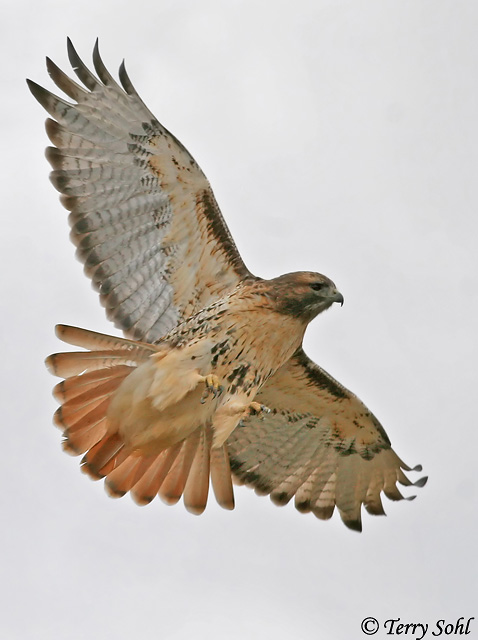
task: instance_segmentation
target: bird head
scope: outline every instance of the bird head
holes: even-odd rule
[[[311,272],[295,272],[280,276],[269,281],[274,300],[278,312],[304,319],[304,321],[309,322],[320,313],[329,308],[335,301],[343,305],[344,299],[342,295],[331,280],[322,274]]]

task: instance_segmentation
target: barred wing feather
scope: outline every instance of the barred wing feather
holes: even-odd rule
[[[70,213],[71,237],[77,248],[77,253],[100,296],[109,318],[131,338],[153,343],[184,319],[203,308],[251,275],[243,263],[221,214],[208,181],[195,161],[181,143],[156,120],[137,94],[122,65],[119,73],[122,89],[106,69],[100,57],[97,43],[92,55],[97,77],[84,64],[68,40],[68,53],[73,69],[84,86],[73,81],[48,58],[46,66],[54,82],[74,103],[58,97],[29,80],[32,93],[52,117],[46,124],[47,133],[55,147],[48,147],[46,155],[53,168],[50,179],[62,195],[61,200]]]
[[[404,498],[395,484],[412,485],[403,471],[420,471],[421,467],[410,468],[396,455],[382,426],[360,400],[315,364],[300,350],[292,359],[274,374],[257,395],[256,400],[270,408],[270,413],[247,417],[232,433],[227,442],[232,470],[238,482],[254,487],[257,493],[270,496],[277,505],[287,504],[295,495],[295,507],[302,512],[313,512],[318,518],[329,519],[337,507],[343,521],[349,528],[361,530],[361,505],[374,515],[384,514],[381,498],[381,492],[394,501]],[[427,479],[422,478],[413,484],[422,487]]]

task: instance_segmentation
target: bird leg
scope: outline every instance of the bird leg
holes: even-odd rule
[[[213,448],[217,448],[223,445],[226,440],[242,419],[244,419],[251,415],[258,415],[270,412],[269,408],[256,402],[245,403],[241,401],[243,398],[232,397],[215,412],[212,425],[213,429]]]
[[[221,384],[219,379],[215,374],[210,374],[203,377],[201,381],[205,382],[205,390],[200,401],[203,405],[205,403],[209,395],[212,394],[214,399],[221,395],[225,388]]]

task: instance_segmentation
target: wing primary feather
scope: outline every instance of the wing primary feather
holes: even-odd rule
[[[119,73],[122,88],[105,67],[96,41],[93,52],[93,65],[97,75],[86,66],[68,38],[68,57],[80,84],[73,81],[51,60],[47,59],[47,67],[53,81],[72,102],[59,97],[29,80],[29,86],[34,96],[53,118],[46,121],[47,134],[58,150],[48,149],[47,156],[54,169],[50,179],[61,193],[61,202],[71,213],[73,224],[72,239],[79,247],[79,257],[98,290],[109,274],[116,273],[132,262],[140,269],[158,256],[158,271],[151,272],[147,265],[136,286],[127,279],[117,283],[118,290],[110,300],[104,300],[109,288],[100,291],[101,300],[117,306],[106,315],[129,335],[155,342],[176,324],[209,305],[215,299],[234,289],[246,277],[252,277],[242,262],[220,212],[206,178],[183,144],[157,120],[138,95],[128,76],[123,61]],[[185,278],[185,263],[197,265],[195,278]],[[101,233],[86,237],[82,234],[99,229]],[[111,228],[105,223],[114,219],[118,224]],[[167,295],[162,295],[163,281],[167,283]],[[148,228],[141,226],[147,217],[151,223]],[[143,218],[137,213],[147,213]]]
[[[79,102],[87,97],[88,93],[85,89],[66,75],[51,59],[47,57],[46,62],[47,69],[50,76],[57,86],[72,99]]]
[[[132,96],[139,97],[139,96],[127,73],[125,64],[125,60],[123,60],[119,68],[119,77],[124,90],[127,94]]]
[[[425,486],[427,484],[428,480],[428,476],[425,476],[412,483],[413,486],[418,487],[420,488]]]
[[[125,61],[123,60],[119,68],[119,78],[125,92],[130,96],[134,97],[137,103],[141,108],[141,113],[142,119],[147,119],[156,120],[155,116],[149,109],[140,96],[136,90],[128,75],[126,70]],[[130,136],[133,138],[135,136]]]
[[[60,114],[67,109],[75,108],[73,104],[66,101],[47,90],[33,81],[27,79],[28,86],[31,92],[37,100],[45,109],[49,113],[54,117],[61,117]],[[61,108],[57,110],[58,107],[62,107]]]
[[[86,87],[92,92],[96,87],[100,86],[98,80],[91,72],[83,62],[79,56],[70,38],[67,38],[67,46],[68,56],[73,69],[76,74]]]
[[[381,489],[384,483],[382,468],[378,466],[371,475],[364,502],[365,509],[372,515],[386,515],[383,506],[381,498]]]
[[[112,76],[108,71],[100,55],[99,48],[99,39],[97,38],[94,46],[93,55],[93,60],[94,66],[98,76],[105,86],[113,86],[119,89],[118,85]]]

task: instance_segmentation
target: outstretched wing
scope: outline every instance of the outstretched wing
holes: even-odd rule
[[[77,254],[98,291],[108,317],[131,338],[153,342],[173,328],[177,323],[201,309],[251,275],[243,263],[221,214],[208,181],[195,161],[181,143],[156,120],[137,94],[122,64],[119,75],[123,88],[118,85],[106,69],[95,46],[93,60],[98,78],[87,69],[68,39],[68,52],[71,64],[84,87],[73,81],[47,58],[47,68],[56,85],[76,103],[67,102],[28,80],[32,93],[54,119],[46,122],[47,133],[55,147],[48,147],[46,155],[53,168],[50,179],[62,194],[61,201],[70,212],[71,237],[77,248]]]
[[[412,471],[393,451],[387,435],[381,425],[360,400],[314,363],[300,350],[292,359],[275,373],[256,396],[256,400],[271,408],[270,413],[249,417],[241,422],[227,441],[232,470],[239,482],[254,487],[259,494],[269,494],[275,504],[284,505],[294,496],[296,508],[302,512],[313,512],[319,519],[330,519],[336,505],[344,522],[351,529],[361,530],[361,509],[362,503],[370,514],[380,515],[384,513],[380,495],[382,491],[392,500],[403,499],[395,483],[408,486],[412,484],[402,470]],[[413,484],[422,487],[427,479],[422,478]],[[417,466],[413,470],[418,472],[422,468]]]

